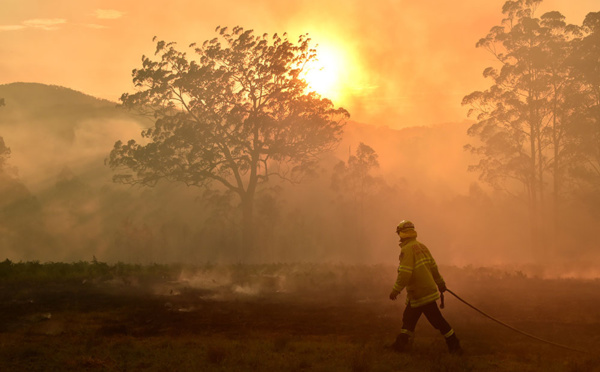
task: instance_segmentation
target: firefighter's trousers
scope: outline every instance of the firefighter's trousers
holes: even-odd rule
[[[433,327],[437,329],[446,339],[454,334],[454,332],[452,328],[444,318],[441,313],[436,302],[432,302],[419,307],[411,307],[410,304],[407,304],[403,314],[402,323],[403,321],[401,333],[413,336],[416,325],[421,315],[424,314]]]

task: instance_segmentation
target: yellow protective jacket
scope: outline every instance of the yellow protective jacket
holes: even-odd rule
[[[400,293],[405,287],[407,290],[407,304],[410,303],[411,307],[418,307],[435,301],[441,297],[438,291],[438,285],[444,284],[444,280],[439,273],[437,265],[434,259],[426,246],[415,239],[417,238],[410,238],[401,242],[401,253],[399,259],[400,260],[397,279],[393,289]]]

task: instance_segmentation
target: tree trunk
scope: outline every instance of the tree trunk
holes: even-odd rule
[[[537,248],[539,249],[538,254],[547,244],[546,226],[547,206],[547,202],[545,196],[546,191],[544,185],[544,174],[543,151],[542,126],[541,119],[537,119],[541,116],[536,112],[537,141],[537,169],[538,191],[539,198],[537,216],[537,225],[538,223],[537,232]]]
[[[529,135],[530,145],[529,153],[530,157],[529,171],[528,171],[530,179],[529,183],[530,191],[529,197],[530,215],[531,241],[532,247],[534,248],[534,252],[538,252],[538,239],[539,235],[538,222],[538,210],[539,212],[538,197],[537,166],[537,156],[536,145],[537,129],[536,124],[534,109],[530,102],[529,113],[529,127],[530,131]]]
[[[242,236],[241,251],[239,259],[243,262],[247,262],[253,253],[254,249],[254,218],[253,209],[254,199],[254,195],[249,195],[247,192],[242,198]]]
[[[556,253],[557,243],[557,239],[561,238],[558,234],[558,219],[560,207],[560,196],[562,180],[561,168],[562,162],[560,151],[561,140],[559,135],[558,122],[557,118],[558,114],[557,95],[557,88],[554,89],[553,114],[552,131],[554,159],[553,168],[553,187],[552,224],[552,230],[551,235],[553,252]]]

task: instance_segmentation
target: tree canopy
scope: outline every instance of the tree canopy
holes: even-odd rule
[[[226,28],[216,27],[217,37],[206,41],[200,46],[191,43],[195,57],[177,49],[177,44],[157,40],[155,58],[142,56],[142,68],[133,70],[133,81],[137,91],[132,94],[124,93],[120,99],[125,107],[138,110],[154,119],[154,126],[142,132],[144,144],[133,140],[116,142],[107,162],[116,172],[114,180],[121,183],[152,185],[163,179],[185,183],[190,186],[206,187],[216,183],[239,195],[243,212],[243,238],[246,245],[251,245],[253,202],[257,187],[274,176],[295,182],[315,167],[319,154],[334,147],[340,139],[344,123],[349,116],[345,109],[335,107],[331,101],[307,90],[307,84],[301,77],[303,71],[318,57],[307,35],[300,36],[297,43],[290,42],[286,35],[255,35],[252,31],[237,27],[230,31]]]
[[[5,170],[4,169],[7,158],[10,156],[11,151],[10,150],[5,144],[3,137],[0,136],[0,172]],[[0,98],[0,107],[4,106],[5,102],[3,98]]]
[[[549,231],[543,231],[552,225],[552,234],[557,231],[562,207],[567,199],[573,196],[572,185],[581,182],[582,178],[574,172],[578,167],[580,174],[593,174],[598,165],[598,127],[595,113],[600,106],[597,93],[598,60],[597,15],[591,12],[581,26],[567,24],[563,15],[556,11],[547,12],[538,18],[534,13],[542,0],[517,0],[505,2],[503,9],[504,17],[501,25],[493,27],[476,45],[492,53],[500,66],[485,68],[484,75],[493,82],[487,90],[474,92],[464,97],[463,104],[471,107],[469,115],[476,114],[476,123],[469,128],[468,134],[479,139],[479,145],[467,145],[467,149],[480,157],[479,163],[469,168],[479,172],[481,179],[494,186],[522,198],[529,207],[533,243],[541,247]]]

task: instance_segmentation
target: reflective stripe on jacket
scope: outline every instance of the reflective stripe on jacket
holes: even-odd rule
[[[444,280],[439,273],[436,262],[425,245],[412,238],[402,242],[401,247],[400,261],[398,269],[398,274],[396,282],[393,288],[395,291],[400,292],[405,288],[407,289],[407,304],[410,303],[411,307],[418,307],[435,301],[441,297],[438,291],[438,285],[443,284]]]

